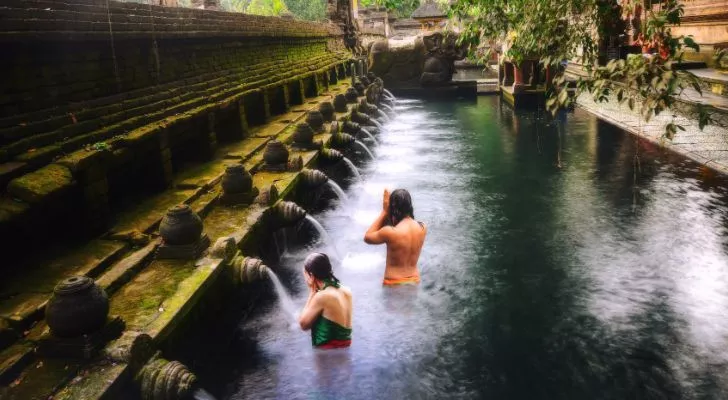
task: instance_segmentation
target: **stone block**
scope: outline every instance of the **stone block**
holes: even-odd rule
[[[14,197],[32,204],[41,202],[55,197],[70,189],[75,184],[70,169],[64,166],[57,164],[52,164],[36,171],[15,179],[10,182],[7,189],[8,193]]]

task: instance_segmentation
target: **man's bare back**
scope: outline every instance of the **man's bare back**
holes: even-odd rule
[[[427,232],[425,225],[414,220],[410,195],[404,189],[399,189],[391,194],[385,189],[383,199],[383,210],[367,231],[364,238],[365,242],[369,244],[387,244],[387,255],[384,284],[409,283],[419,282],[419,273],[417,264]],[[388,221],[395,226],[387,225]]]

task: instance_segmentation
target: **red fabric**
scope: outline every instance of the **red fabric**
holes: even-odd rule
[[[329,341],[317,347],[317,348],[322,349],[332,349],[349,347],[351,344],[351,340],[341,340],[333,339]]]

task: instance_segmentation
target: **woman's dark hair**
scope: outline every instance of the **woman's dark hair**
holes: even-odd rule
[[[340,281],[334,276],[331,264],[328,255],[321,253],[312,253],[304,260],[304,269],[314,277],[320,280],[330,279],[337,283]]]
[[[396,189],[390,194],[389,207],[389,216],[391,225],[395,226],[406,217],[414,218],[412,202],[410,194],[406,189]]]

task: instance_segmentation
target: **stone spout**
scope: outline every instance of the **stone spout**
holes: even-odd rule
[[[326,174],[318,170],[314,169],[304,169],[301,174],[301,178],[304,185],[309,188],[316,188],[320,187],[328,182],[329,178]]]
[[[356,140],[353,136],[347,133],[337,132],[331,136],[330,145],[336,148],[343,148],[351,146]]]
[[[286,201],[279,201],[273,208],[273,216],[277,226],[290,226],[296,224],[305,218],[307,214],[305,210],[294,202]]]
[[[241,285],[259,281],[267,278],[268,274],[268,268],[260,259],[251,257],[244,257],[238,254],[232,262],[233,272],[236,284]]]
[[[341,132],[347,133],[350,134],[355,135],[359,133],[361,129],[361,127],[358,123],[351,121],[344,121],[341,125]]]
[[[319,154],[321,161],[326,162],[324,163],[332,164],[343,160],[344,156],[342,153],[337,150],[333,149],[323,149]]]
[[[197,377],[184,365],[177,361],[171,361],[161,358],[157,358],[152,360],[143,367],[137,376],[136,380],[140,387],[140,392],[142,400],[181,400],[190,398],[197,381]]]

